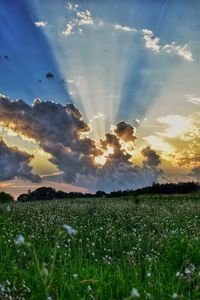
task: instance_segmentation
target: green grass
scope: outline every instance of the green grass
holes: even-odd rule
[[[172,299],[172,294],[177,293],[177,299],[200,299],[200,194],[195,194],[186,196],[139,196],[139,204],[135,203],[135,198],[113,199],[72,199],[47,202],[4,204],[0,205],[0,299],[27,299],[44,300],[48,298],[53,300],[84,299],[130,299],[132,288],[137,289],[141,299]],[[77,235],[71,236],[62,229],[63,224],[68,224],[77,230]],[[18,246],[13,242],[20,233],[25,237],[25,244]]]

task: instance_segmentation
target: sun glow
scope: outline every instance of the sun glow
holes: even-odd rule
[[[185,134],[194,130],[193,124],[191,119],[180,115],[167,115],[169,116],[161,117],[157,118],[157,121],[162,124],[166,125],[166,129],[165,132],[159,132],[157,133],[161,136],[165,136],[169,138],[174,138],[179,137]]]
[[[34,139],[22,134],[20,131],[20,133],[18,132],[17,131],[15,127],[16,127],[14,123],[9,125],[9,127],[7,123],[6,125],[7,125],[6,127],[4,123],[3,125],[3,122],[0,122],[0,129],[1,135],[5,135],[11,137],[20,137],[21,140],[22,138],[22,140],[27,142],[36,144],[37,143]]]
[[[166,155],[173,153],[175,150],[175,148],[171,145],[168,143],[164,141],[164,139],[155,135],[149,135],[151,136],[144,137],[144,140],[148,142],[153,148],[165,154]]]
[[[94,161],[96,162],[94,163],[100,167],[102,166],[106,163],[108,156],[109,158],[109,155],[114,153],[114,151],[112,147],[108,146],[107,148],[101,156],[99,156],[95,157]]]
[[[135,148],[135,146],[133,142],[125,142],[121,140],[120,139],[120,144],[122,148],[122,150],[126,151],[124,152],[130,154],[132,157],[133,153],[133,152]]]

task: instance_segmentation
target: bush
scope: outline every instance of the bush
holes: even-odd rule
[[[1,193],[0,191],[0,203],[6,203],[14,201],[14,198],[9,194],[2,191]]]

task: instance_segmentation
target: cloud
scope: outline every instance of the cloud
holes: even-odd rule
[[[74,5],[70,2],[67,3],[67,8],[70,10],[76,10],[77,9],[79,5],[78,4],[74,4]]]
[[[67,8],[70,10],[74,8],[73,7],[72,3],[68,2],[67,4]]]
[[[193,123],[191,119],[187,117],[180,115],[166,115],[168,116],[159,117],[155,120],[161,124],[163,124],[166,126],[164,132],[157,132],[157,134],[161,136],[165,136],[170,138],[176,137],[180,137],[184,135],[186,133],[190,131],[193,131]]]
[[[5,126],[20,134],[36,140],[41,148],[46,152],[51,154],[51,162],[58,166],[59,169],[65,173],[64,178],[69,182],[73,182],[77,174],[86,172],[90,167],[92,172],[92,159],[91,155],[96,155],[101,152],[96,147],[95,141],[86,137],[82,139],[82,134],[90,132],[90,127],[83,119],[81,114],[75,106],[71,104],[64,106],[49,101],[45,102],[35,101],[32,106],[30,106],[21,100],[9,101],[9,99],[1,98],[0,101],[0,120]]]
[[[127,32],[137,32],[137,29],[128,27],[129,26],[123,26],[119,24],[114,24],[113,27],[118,30],[121,30]]]
[[[189,176],[193,176],[196,180],[200,181],[200,166],[196,167],[194,167],[189,174]],[[199,162],[200,164],[200,159]]]
[[[149,147],[144,148],[141,152],[141,153],[144,158],[143,163],[149,166],[153,166],[157,167],[161,162],[160,157],[156,152]]]
[[[153,31],[152,31],[148,29],[142,29],[143,37],[144,41],[145,39],[145,44],[146,48],[150,49],[158,53],[161,52],[169,54],[174,54],[180,56],[189,61],[193,61],[192,53],[190,49],[188,48],[188,44],[182,45],[178,45],[174,42],[170,43],[172,44],[161,45],[160,40],[160,38],[156,37],[154,37]]]
[[[36,27],[46,27],[46,26],[48,23],[47,22],[39,21],[34,23]]]
[[[135,142],[136,138],[135,133],[135,129],[131,126],[133,125],[128,124],[123,121],[122,121],[118,123],[117,124],[115,127],[114,132],[118,138],[125,142]]]
[[[84,10],[86,11],[77,11],[75,17],[67,23],[66,27],[64,31],[62,31],[62,34],[66,36],[70,36],[72,34],[77,33],[75,32],[82,33],[83,31],[82,26],[89,25],[94,25],[94,21],[89,10]],[[74,7],[72,6],[69,7],[73,7],[71,9],[75,10],[79,7],[75,5]],[[71,5],[71,3],[69,4]]]
[[[99,112],[95,115],[94,115],[93,119],[97,119],[101,118],[105,119],[107,116]]]
[[[90,182],[86,182],[87,186],[91,189],[95,190],[99,189],[108,192],[115,190],[120,190],[135,189],[146,186],[150,185],[154,182],[158,182],[159,179],[162,174],[161,170],[153,167],[143,166],[142,167],[134,166],[129,162],[125,161],[119,161],[116,159],[114,160],[108,160],[103,168],[98,169],[97,174],[94,178],[90,178]]]
[[[120,131],[122,121],[116,125],[117,130],[114,134],[108,133],[105,135],[105,139],[101,139],[101,148],[106,151],[112,149],[112,151],[107,151],[108,155],[107,155],[105,164],[100,168],[97,169],[95,178],[90,178],[90,182],[87,181],[86,183],[92,190],[91,184],[95,186],[97,189],[101,189],[109,192],[113,190],[126,189],[133,189],[152,184],[155,180],[156,183],[162,175],[162,171],[156,167],[158,165],[143,163],[141,167],[135,166],[132,162],[132,154],[128,153],[121,143],[121,138],[131,142],[136,139],[130,134],[126,135],[121,135],[121,129]],[[126,124],[125,128],[129,128],[130,124]],[[83,182],[85,182],[85,178],[82,178]],[[130,132],[134,132],[133,128]]]
[[[19,134],[35,140],[44,151],[50,154],[49,160],[60,170],[59,180],[94,190],[102,188],[108,191],[115,189],[137,188],[158,180],[161,172],[153,162],[157,159],[154,151],[149,151],[148,155],[153,157],[146,162],[141,164],[141,167],[133,165],[132,161],[134,146],[136,138],[135,133],[135,128],[123,121],[118,123],[112,127],[112,133],[106,133],[105,138],[98,142],[88,137],[91,130],[90,126],[84,120],[79,110],[72,104],[63,105],[48,101],[42,102],[38,99],[33,102],[32,106],[28,105],[22,100],[11,101],[3,96],[0,100],[0,119],[3,126]]]
[[[154,50],[152,51],[160,52],[160,39],[157,37],[153,38],[153,32],[150,30],[146,29],[142,29],[142,31],[144,35],[143,37],[145,41],[145,44],[146,48],[150,49]]]
[[[145,47],[157,53],[173,54],[181,57],[188,61],[194,61],[193,56],[192,58],[192,53],[187,43],[183,45],[177,45],[174,41],[170,44],[162,45],[159,37],[154,37],[154,34],[152,30],[146,28],[142,29],[138,29],[124,25],[118,24],[112,24],[108,22],[98,21],[93,18],[90,11],[86,9],[85,11],[77,11],[78,6],[76,7],[72,5],[72,4],[68,2],[67,6],[69,10],[75,10],[76,14],[72,19],[67,25],[65,29],[62,33],[63,35],[68,36],[75,32],[82,33],[83,31],[82,26],[89,25],[95,25],[96,27],[104,25],[104,29],[113,28],[122,32],[138,32],[138,38],[141,39],[141,36],[145,42]]]
[[[200,156],[197,152],[196,154],[191,152],[190,155],[186,156],[181,156],[179,159],[178,163],[179,167],[184,166],[188,166],[197,168],[196,166],[200,164]]]
[[[34,175],[31,171],[32,169],[29,165],[29,164],[34,157],[34,156],[29,154],[25,152],[19,151],[17,147],[8,147],[5,141],[1,138],[0,139],[0,171],[1,169],[0,176],[0,181],[3,181],[12,179],[16,178],[29,180],[33,182],[40,182],[40,178],[38,175]]]
[[[200,165],[200,156],[199,152],[200,142],[200,113],[197,112],[187,116],[179,115],[169,115],[162,117],[157,118],[157,122],[159,122],[159,132],[155,131],[154,135],[148,136],[144,138],[151,146],[154,149],[158,150],[161,156],[162,161],[167,161],[167,165],[171,165],[172,167],[177,169],[179,173],[183,173],[183,169],[192,169]]]
[[[166,155],[174,152],[175,150],[175,148],[167,142],[165,140],[163,137],[157,136],[156,134],[154,135],[150,135],[143,138],[143,139],[151,145],[152,145],[152,147],[160,152],[164,153],[164,155]]]
[[[182,45],[184,46],[178,45],[177,46],[175,42],[172,42],[172,44],[167,44],[162,47],[162,51],[167,52],[165,53],[170,53],[178,55],[189,61],[193,61],[192,53],[191,50],[188,49],[188,44]]]
[[[93,123],[93,120],[99,120],[100,119],[105,120],[108,116],[100,112],[99,112],[91,118],[90,122]]]
[[[86,11],[77,12],[78,22],[77,22],[79,26],[86,25],[93,25],[94,23],[94,21],[92,17],[91,16],[91,12],[88,10],[84,10]]]
[[[187,102],[197,105],[200,105],[200,97],[195,94],[186,94],[185,97],[187,100]]]
[[[66,25],[66,29],[63,31],[62,32],[63,35],[67,36],[72,34],[73,33],[73,29],[75,25],[76,24],[74,24],[71,22],[70,22]]]

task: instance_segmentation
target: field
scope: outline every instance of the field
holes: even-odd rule
[[[139,198],[109,199],[71,199],[29,203],[1,204],[0,209],[0,299],[31,299],[40,300],[51,299],[55,300],[80,299],[157,299],[200,299],[200,194],[185,196],[139,196]],[[63,227],[64,223],[72,227]]]

